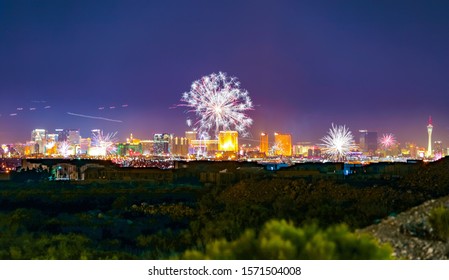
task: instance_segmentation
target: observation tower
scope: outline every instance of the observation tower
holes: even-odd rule
[[[431,157],[432,155],[432,140],[431,142],[433,126],[432,123],[432,119],[430,115],[427,127],[428,135],[428,142],[427,157]]]

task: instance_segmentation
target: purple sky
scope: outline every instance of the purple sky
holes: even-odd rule
[[[179,103],[182,93],[189,90],[192,81],[215,72],[222,71],[239,78],[242,88],[247,89],[256,107],[248,115],[255,120],[250,132],[256,140],[262,130],[271,134],[275,131],[291,133],[294,141],[317,141],[326,134],[332,123],[347,125],[354,132],[362,129],[395,134],[400,142],[411,141],[425,146],[427,140],[426,121],[431,114],[434,122],[434,140],[444,140],[444,146],[449,146],[449,50],[449,1],[298,1],[39,1],[0,1],[0,143],[29,140],[32,129],[80,128],[82,135],[87,137],[91,129],[100,128],[107,132],[118,132],[122,140],[132,131],[136,137],[148,139],[153,133],[166,132],[182,135],[187,128],[186,118],[195,116],[184,113],[184,108],[169,109]],[[119,120],[123,123],[72,116],[68,112]]]

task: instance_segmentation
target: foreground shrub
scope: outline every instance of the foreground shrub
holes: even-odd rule
[[[359,259],[365,260],[372,259],[390,259],[392,254],[391,248],[387,246],[379,246],[378,243],[368,236],[351,233],[345,225],[338,225],[325,229],[321,229],[315,225],[310,225],[302,227],[296,227],[291,223],[281,220],[273,220],[266,223],[262,229],[258,234],[253,230],[246,230],[237,240],[229,241],[222,239],[216,240],[206,244],[204,251],[194,250],[189,250],[183,253],[179,258],[186,259],[270,259],[277,260],[300,259],[313,259],[317,260],[336,259],[354,260]]]
[[[449,209],[446,208],[442,206],[435,208],[431,211],[429,218],[429,221],[434,231],[434,233],[435,237],[443,241],[448,242],[449,240]]]

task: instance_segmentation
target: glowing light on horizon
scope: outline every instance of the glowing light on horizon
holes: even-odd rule
[[[240,89],[240,82],[234,77],[228,77],[222,71],[217,74],[211,74],[193,82],[189,92],[185,92],[182,96],[181,101],[186,103],[178,105],[189,107],[188,112],[194,112],[197,117],[197,121],[192,125],[201,133],[213,133],[217,139],[219,131],[235,130],[244,136],[248,135],[247,130],[252,124],[253,120],[246,115],[245,112],[253,109],[253,105],[248,93],[246,90]]]
[[[336,126],[333,123],[328,133],[328,134],[321,139],[323,148],[323,152],[329,157],[334,160],[338,161],[343,160],[350,151],[356,147],[354,141],[352,133],[345,125],[341,126]]]

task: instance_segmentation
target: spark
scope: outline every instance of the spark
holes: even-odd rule
[[[388,149],[393,146],[396,142],[396,140],[393,134],[389,133],[390,134],[383,134],[383,135],[379,140],[380,145],[385,149]]]
[[[252,125],[253,120],[246,115],[245,112],[253,109],[253,105],[248,93],[246,90],[240,89],[240,82],[234,77],[228,77],[222,72],[211,74],[193,82],[190,91],[183,93],[181,100],[183,103],[178,106],[185,106],[189,108],[188,112],[196,113],[197,119],[194,126],[200,133],[205,132],[209,133],[212,131],[217,139],[220,130],[237,130],[242,136],[247,136],[247,129]]]
[[[121,123],[124,121],[112,119],[101,117],[96,116],[92,116],[80,114],[68,112],[66,113],[73,116],[77,116],[86,118],[102,120],[113,122],[117,122]]]
[[[115,154],[116,152],[116,148],[114,144],[117,140],[116,138],[117,132],[111,133],[104,135],[102,131],[100,130],[101,131],[97,131],[93,132],[93,138],[92,136],[93,142],[93,146],[99,147],[103,152],[105,157],[108,154]]]
[[[343,160],[348,152],[355,148],[353,136],[349,129],[344,126],[336,126],[335,127],[333,123],[331,128],[326,136],[321,139],[323,143],[323,150],[326,155],[332,159],[339,161]]]
[[[69,151],[70,147],[70,145],[67,141],[63,141],[58,143],[58,148],[57,146],[58,153],[64,157],[68,157],[70,153]]]
[[[282,146],[283,146],[281,142],[278,141],[276,142],[270,147],[269,152],[270,155],[275,155],[279,152],[282,151]]]

